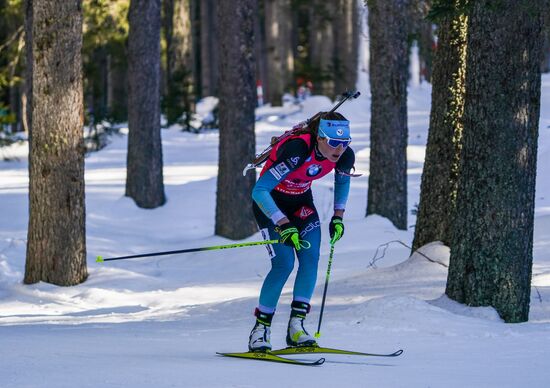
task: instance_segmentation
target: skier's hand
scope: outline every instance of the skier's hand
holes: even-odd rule
[[[342,217],[337,216],[333,216],[331,219],[329,226],[330,244],[334,244],[343,236],[344,232],[344,226],[343,222]]]
[[[288,222],[284,224],[277,227],[276,230],[280,235],[281,239],[280,241],[286,245],[294,248],[298,251],[301,249],[299,231],[292,223]]]

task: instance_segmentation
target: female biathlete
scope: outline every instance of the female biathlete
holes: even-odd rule
[[[264,239],[278,239],[285,244],[267,245],[272,267],[264,281],[255,313],[256,321],[249,338],[249,351],[271,351],[270,336],[270,327],[282,289],[294,267],[295,250],[299,265],[293,291],[293,298],[286,340],[288,346],[317,346],[315,339],[305,330],[303,323],[306,315],[310,310],[310,302],[316,282],[321,240],[320,222],[310,189],[312,181],[320,178],[335,170],[334,191],[334,214],[330,220],[329,231],[332,245],[344,234],[343,216],[349,192],[351,170],[355,160],[354,152],[349,146],[351,140],[349,122],[340,114],[336,112],[320,114],[320,119],[312,121],[306,129],[275,145],[252,192],[254,214]]]

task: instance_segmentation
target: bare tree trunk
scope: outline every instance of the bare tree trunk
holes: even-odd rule
[[[420,80],[423,81],[432,82],[434,48],[435,42],[432,22],[426,18],[430,9],[432,0],[427,0],[422,2],[422,17],[419,30],[419,47],[420,69]]]
[[[110,117],[116,121],[126,121],[128,118],[128,93],[127,89],[128,85],[128,66],[125,60],[121,60],[121,58],[108,54],[108,66],[107,75],[108,79],[107,104],[107,108]]]
[[[64,286],[79,284],[87,278],[85,228],[84,159],[83,132],[83,105],[81,55],[82,41],[82,1],[65,1],[43,0],[32,2],[32,31],[27,42],[32,41],[32,132],[29,165],[29,221],[26,264],[24,282],[28,284],[43,281]]]
[[[218,19],[220,30],[220,59],[224,65],[221,70],[219,118],[220,123],[219,170],[217,184],[216,222],[215,234],[234,239],[242,239],[255,233],[257,229],[252,212],[251,199],[251,192],[255,182],[255,174],[242,175],[242,169],[255,155],[254,112],[256,101],[254,43],[254,24],[257,13],[255,0],[236,0],[219,2]]]
[[[550,11],[549,13],[550,7],[550,3],[547,3],[547,11],[543,13],[543,43],[541,63],[541,72],[545,73],[550,72]]]
[[[275,106],[282,106],[282,97],[285,91],[289,87],[293,77],[294,63],[294,58],[291,45],[292,39],[292,25],[291,0],[265,0],[264,4],[265,8],[265,28],[266,44],[268,93],[265,100]]]
[[[453,15],[446,15],[438,26],[438,48],[434,60],[434,66],[430,123],[426,154],[422,177],[420,200],[413,244],[413,251],[432,241],[440,241],[449,247],[451,240],[451,229],[456,202],[458,167],[460,156],[460,141],[462,136],[465,86],[467,17],[457,12]]]
[[[201,46],[201,15],[200,0],[189,0],[190,4],[191,38],[191,61],[192,71],[191,78],[193,87],[192,90],[191,111],[196,111],[196,101],[202,97],[202,85],[201,81],[202,75],[202,52],[203,48]]]
[[[160,126],[160,0],[131,0],[128,17],[130,26],[128,43],[129,79],[128,99],[129,127],[127,164],[126,196],[132,197],[138,206],[144,208],[154,208],[163,205],[166,201],[164,192],[162,150]]]
[[[190,115],[194,107],[194,92],[192,42],[191,19],[191,7],[190,0],[167,0],[165,3],[165,29],[167,58],[166,71],[166,82],[165,111],[168,124],[172,124],[178,121],[181,116],[185,115],[184,125],[185,129],[189,129],[189,125]]]
[[[347,90],[354,89],[357,81],[358,72],[358,63],[359,49],[358,45],[359,41],[358,37],[359,31],[358,5],[356,0],[339,0],[336,9],[334,23],[335,48],[334,61],[335,93],[340,94]]]
[[[334,15],[334,4],[321,0],[313,0],[310,10],[310,67],[316,76],[314,79],[315,94],[319,94],[326,95],[332,98],[336,97],[334,74],[334,49],[335,45],[333,25]]]
[[[108,104],[107,99],[108,81],[107,50],[105,46],[102,46],[94,50],[93,59],[97,68],[97,74],[94,78],[95,84],[93,88],[93,107],[94,121],[99,122],[108,117]]]
[[[216,15],[221,2],[219,3],[214,0],[201,0],[200,4],[201,22],[200,35],[201,33],[201,74],[202,96],[217,96],[219,88],[219,73],[220,71],[218,46],[219,48],[219,39],[218,34],[219,26],[216,20]]]
[[[408,68],[407,41],[408,27],[407,20],[409,0],[371,0],[367,2],[369,9],[368,18],[370,41],[370,79],[372,100],[371,107],[371,136],[370,171],[368,192],[367,215],[377,214],[387,218],[398,228],[403,230],[407,229],[407,162],[406,153],[408,132],[407,127],[407,80]]]
[[[25,22],[25,94],[22,102],[23,104],[24,126],[29,136],[29,153],[31,152],[32,140],[31,142],[32,114],[32,77],[33,59],[32,36],[32,25],[33,21],[32,14],[33,0],[25,0],[24,3],[25,19],[24,24]]]
[[[20,122],[21,118],[20,97],[19,92],[19,85],[10,85],[9,90],[9,103],[10,109],[15,115],[15,121],[11,125],[11,133],[19,131]]]
[[[497,3],[489,0],[481,0],[472,4],[468,19],[468,30],[463,141],[461,154],[457,198],[456,220],[453,226],[450,263],[446,293],[452,299],[471,306],[493,306],[506,322],[522,322],[528,320],[530,302],[537,148],[541,88],[540,61],[542,41],[541,32],[541,1],[523,0],[503,0]]]
[[[431,8],[432,0],[412,0],[410,6],[411,29],[410,33],[414,40],[418,41],[419,71],[420,82],[425,81],[431,82],[434,40],[432,28],[432,21],[427,18],[429,12]],[[452,4],[453,0],[442,0],[446,3]],[[436,0],[436,6],[440,1]]]
[[[258,9],[258,13],[255,19],[255,26],[254,33],[255,41],[256,75],[256,79],[262,88],[262,103],[265,103],[265,97],[268,93],[269,85],[267,80],[268,68],[266,48],[265,29],[263,28],[264,24],[264,20],[263,11],[260,7],[263,5],[263,1],[260,1]]]

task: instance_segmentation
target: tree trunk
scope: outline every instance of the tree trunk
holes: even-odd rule
[[[11,111],[15,116],[15,121],[11,125],[11,132],[14,133],[19,131],[21,120],[21,116],[20,97],[19,92],[20,90],[19,85],[10,85],[9,90],[9,106]]]
[[[194,103],[193,72],[194,65],[193,61],[192,50],[191,11],[190,0],[167,0],[165,3],[165,28],[167,60],[166,67],[166,84],[165,109],[167,121],[169,125],[175,123],[183,115],[185,115],[184,125],[185,129],[189,130],[189,122]]]
[[[265,100],[273,105],[271,106],[281,106],[283,93],[289,88],[293,78],[294,64],[293,52],[291,47],[292,37],[292,25],[291,0],[265,0],[264,4],[265,18],[266,53],[267,57],[267,75],[268,93]]]
[[[200,0],[189,0],[190,4],[191,40],[191,67],[192,92],[191,109],[194,113],[196,109],[196,102],[201,97],[202,89],[201,79],[202,75],[202,65],[201,60],[202,56],[201,37],[201,15]]]
[[[428,13],[431,6],[431,0],[423,1],[422,18],[419,31],[419,47],[420,69],[420,80],[423,81],[432,82],[434,47],[435,43],[434,38],[433,26],[431,21],[426,19]]]
[[[108,88],[107,107],[110,118],[118,122],[127,121],[128,119],[128,93],[127,89],[128,85],[128,65],[125,59],[109,54],[108,59]]]
[[[260,1],[255,19],[255,27],[254,31],[256,67],[256,79],[262,90],[258,94],[262,94],[258,98],[258,102],[262,105],[266,102],[265,99],[269,87],[267,79],[268,69],[268,63],[266,49],[266,43],[264,23],[264,16],[262,7],[264,3]]]
[[[31,152],[29,158],[29,221],[26,264],[24,282],[28,284],[42,281],[64,286],[79,284],[87,278],[86,258],[83,124],[83,99],[81,58],[82,36],[82,10],[81,1],[65,1],[43,0],[32,2],[32,83],[33,87]]]
[[[543,12],[543,45],[541,61],[541,72],[546,73],[550,72],[550,12]]]
[[[430,125],[421,185],[421,192],[413,244],[413,251],[432,241],[440,241],[449,247],[451,235],[450,229],[456,204],[456,196],[458,172],[458,164],[460,157],[460,140],[462,136],[462,118],[464,110],[464,87],[466,67],[466,43],[467,21],[466,15],[458,13],[446,16],[442,19],[438,29],[438,49],[435,56],[432,89],[432,103],[430,119]]]
[[[202,97],[209,96],[217,96],[219,88],[219,54],[218,50],[219,44],[219,39],[218,34],[219,26],[216,20],[216,15],[220,4],[214,0],[201,0],[200,5],[201,25],[200,29],[201,41],[201,75]]]
[[[33,0],[24,0],[24,6],[25,18],[24,22],[25,34],[25,94],[22,102],[23,106],[23,112],[24,118],[23,122],[25,130],[29,136],[29,153],[31,152],[32,142],[30,136],[31,136],[32,120],[32,78],[33,54],[32,41],[32,27],[33,21],[32,14]]]
[[[254,24],[257,13],[255,0],[236,0],[231,2],[225,1],[219,3],[218,21],[220,29],[220,59],[224,65],[220,70],[220,97],[219,114],[220,126],[219,169],[217,185],[216,221],[215,234],[233,239],[242,239],[251,235],[257,231],[252,211],[251,200],[251,192],[255,182],[255,174],[242,175],[242,169],[255,155],[254,113],[256,102],[254,45]]]
[[[91,98],[92,104],[92,108],[95,124],[100,122],[108,117],[108,101],[107,97],[108,83],[108,77],[107,48],[104,46],[100,46],[93,51],[93,54],[91,59],[96,67],[95,74],[89,78],[92,94]]]
[[[130,26],[128,42],[128,72],[129,76],[128,95],[129,130],[128,141],[126,196],[133,198],[137,205],[142,208],[153,208],[164,205],[165,201],[163,174],[162,150],[160,128],[160,0],[131,0],[128,17]]]
[[[431,7],[432,0],[412,0],[411,5],[411,33],[414,40],[417,40],[418,44],[418,49],[419,63],[420,67],[419,72],[420,81],[426,81],[431,82],[431,78],[433,57],[433,49],[434,43],[432,27],[432,21],[427,18],[429,12]],[[451,2],[455,0],[441,0],[446,3]]]
[[[399,229],[405,230],[407,226],[407,160],[406,156],[407,138],[407,80],[408,70],[407,37],[408,30],[407,17],[408,0],[394,0],[388,1],[368,0],[368,17],[370,45],[371,124],[371,134],[370,171],[368,192],[367,215],[377,214],[387,218]]]
[[[358,5],[356,0],[339,0],[336,9],[333,29],[335,38],[334,68],[335,86],[335,92],[339,94],[351,89],[355,89],[357,79],[359,49],[358,45],[359,41],[358,37],[359,33]]]
[[[541,1],[523,0],[503,0],[497,3],[489,0],[482,0],[474,3],[468,18],[468,31],[463,140],[458,187],[456,219],[453,229],[450,263],[446,292],[451,299],[472,306],[493,306],[506,322],[520,322],[528,320],[532,258],[535,186],[540,99]]]
[[[336,95],[334,73],[334,50],[335,45],[333,24],[335,8],[334,4],[321,0],[313,0],[310,10],[310,38],[309,42],[310,46],[310,50],[309,54],[311,71],[314,75],[313,80],[316,94],[326,95],[333,99]]]

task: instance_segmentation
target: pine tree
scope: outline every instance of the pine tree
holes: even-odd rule
[[[462,119],[464,108],[464,87],[466,68],[466,41],[467,19],[460,7],[464,0],[451,0],[454,9],[440,17],[438,28],[438,48],[434,60],[434,70],[432,78],[432,103],[430,119],[430,125],[421,185],[421,193],[413,244],[413,251],[432,241],[440,241],[450,246],[451,228],[456,200],[458,165],[460,154],[460,141],[462,134]],[[436,7],[449,0],[442,0],[434,4]]]
[[[255,180],[255,174],[242,175],[242,170],[246,163],[254,157],[255,149],[255,136],[254,132],[256,97],[254,45],[254,25],[257,12],[255,0],[236,0],[231,2],[223,1],[218,4],[218,19],[220,30],[220,60],[224,65],[220,70],[220,99],[219,112],[220,128],[219,165],[217,185],[216,221],[215,234],[234,239],[242,239],[254,233],[257,229],[252,212],[251,193]]]
[[[204,97],[209,96],[217,96],[219,91],[220,62],[219,59],[219,27],[216,16],[218,12],[219,3],[215,0],[200,0],[200,61],[201,65],[200,74],[201,91],[200,96]]]
[[[335,90],[336,94],[340,94],[348,90],[355,89],[358,75],[359,39],[360,30],[358,5],[356,0],[339,0],[336,9],[333,28],[334,32],[335,49],[334,58],[334,68]]]
[[[370,57],[371,109],[371,136],[370,168],[367,209],[366,215],[377,214],[387,218],[399,229],[407,229],[407,163],[406,152],[408,131],[407,126],[407,84],[408,66],[407,41],[408,27],[407,20],[409,0],[368,0],[368,20],[370,40]]]
[[[452,299],[471,306],[493,306],[506,322],[520,322],[528,320],[532,258],[536,169],[541,79],[540,72],[541,38],[541,0],[504,0],[500,1],[480,0],[472,3],[468,18],[468,27],[463,140],[459,169],[456,214],[452,235],[450,263],[446,293]]]
[[[43,281],[64,286],[74,285],[82,282],[87,278],[86,258],[84,172],[82,72],[81,61],[82,35],[82,10],[81,1],[65,1],[43,0],[26,3],[32,7],[32,31],[27,41],[32,43],[32,122],[29,164],[29,198],[30,210],[25,275],[24,282],[28,284]]]
[[[312,0],[309,9],[309,66],[311,70],[315,90],[315,94],[325,95],[334,98],[337,94],[343,91],[335,91],[335,82],[334,65],[335,41],[334,30],[336,17],[335,16],[337,5],[334,1]]]
[[[131,0],[128,17],[130,26],[128,45],[129,83],[128,96],[129,127],[126,190],[126,196],[132,197],[138,206],[144,208],[154,208],[163,205],[166,201],[164,192],[162,150],[160,128],[160,0]]]
[[[193,77],[194,61],[191,24],[191,0],[165,0],[164,5],[164,21],[166,44],[166,96],[163,104],[168,124],[174,124],[183,114],[185,130],[189,128],[190,115],[194,108],[194,82]]]
[[[291,0],[264,0],[267,67],[266,102],[272,103],[272,106],[282,106],[282,95],[288,88],[293,79],[294,64],[294,60],[292,48],[292,36],[293,20],[291,10]]]

